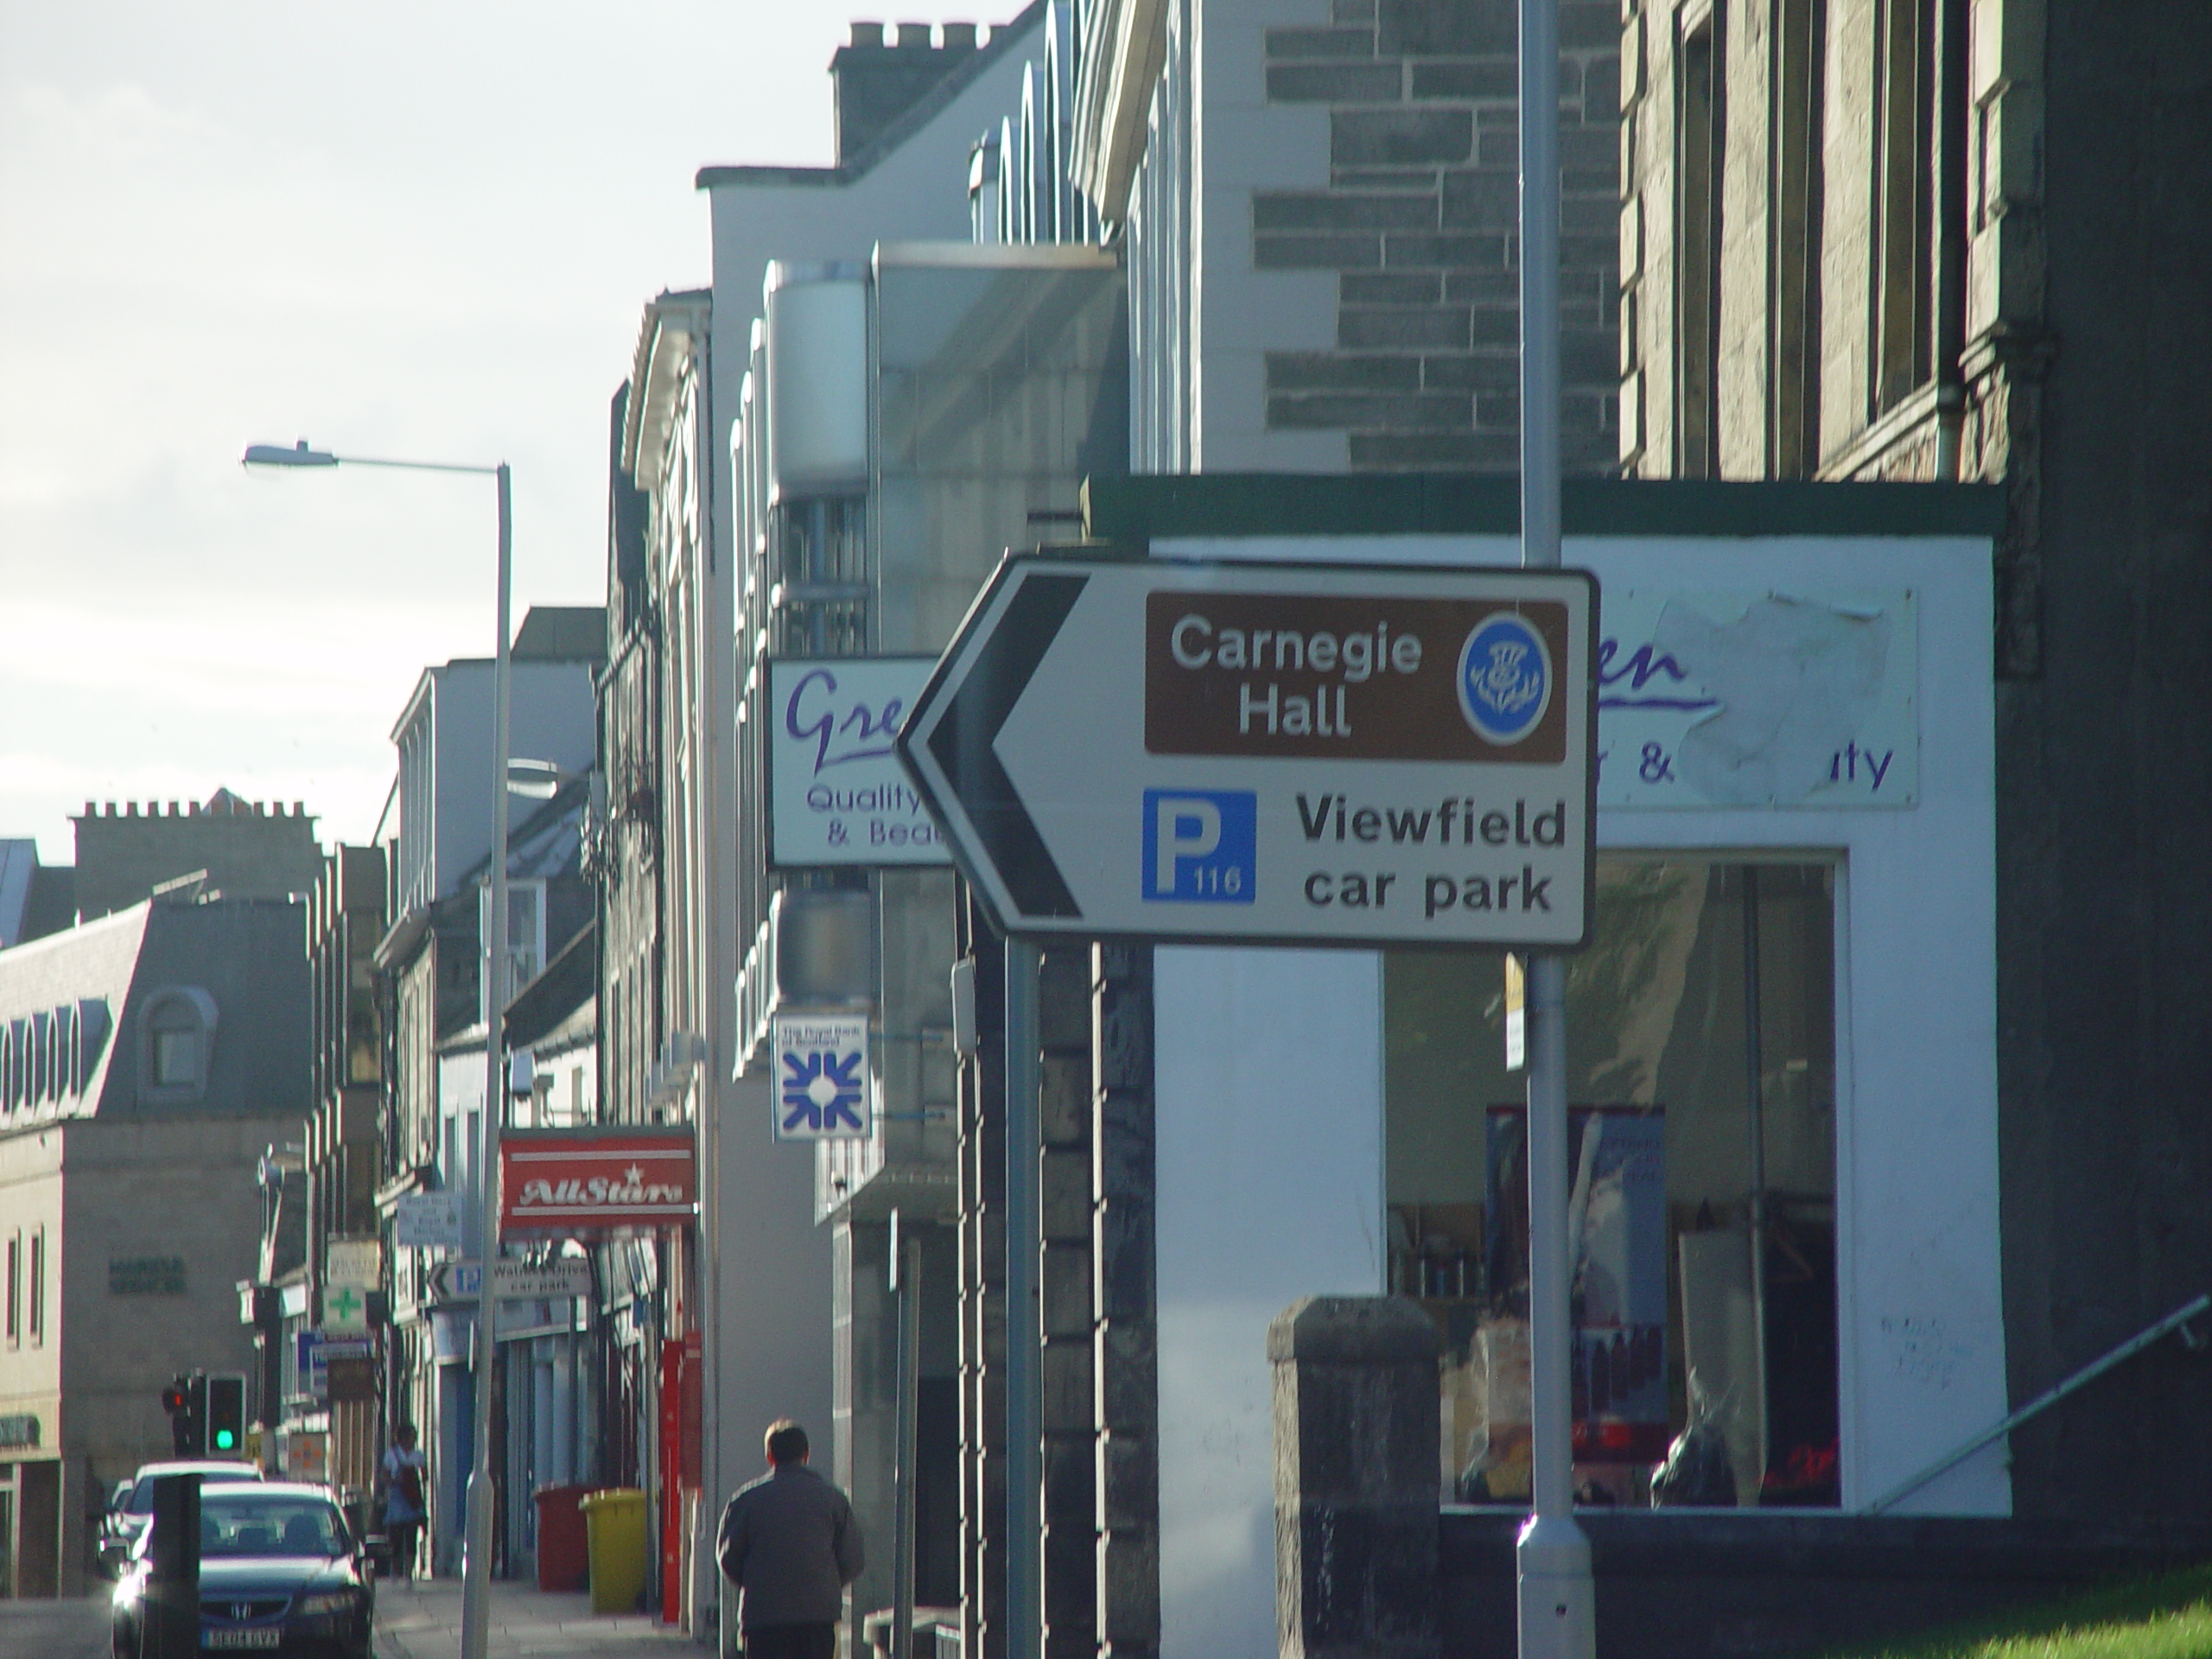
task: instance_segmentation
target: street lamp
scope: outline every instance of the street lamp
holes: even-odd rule
[[[474,1459],[467,1491],[461,1659],[482,1659],[486,1647],[493,1511],[491,1435],[497,1306],[493,1277],[499,1234],[499,1153],[507,1081],[503,1075],[500,1022],[507,996],[507,953],[512,523],[510,467],[503,461],[493,466],[372,459],[314,449],[302,438],[293,446],[249,444],[241,456],[242,467],[325,468],[343,465],[492,476],[496,480],[498,509],[497,636],[494,689],[495,734],[490,779],[493,799],[490,925],[483,942],[486,997],[486,1087],[479,1166],[480,1210],[479,1254],[481,1266],[474,1386]]]

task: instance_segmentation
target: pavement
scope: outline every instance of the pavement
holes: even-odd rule
[[[710,1659],[710,1652],[673,1626],[661,1626],[651,1614],[594,1614],[588,1593],[543,1592],[526,1581],[493,1584],[487,1646],[488,1659]],[[0,1659],[111,1659],[110,1599],[104,1584],[94,1595],[65,1600],[0,1600]],[[458,1659],[462,1590],[457,1579],[406,1582],[385,1581],[377,1586],[376,1659]]]
[[[92,1594],[73,1599],[0,1599],[0,1655],[10,1659],[111,1659],[111,1600],[108,1586],[101,1584]]]
[[[496,1581],[492,1587],[486,1659],[695,1659],[709,1652],[676,1626],[664,1626],[650,1613],[593,1613],[589,1594],[542,1592],[528,1582]],[[455,1578],[407,1581],[387,1580],[377,1586],[376,1659],[458,1659],[462,1600],[461,1581]]]

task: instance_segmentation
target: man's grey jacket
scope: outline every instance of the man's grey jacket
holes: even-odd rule
[[[729,1502],[721,1518],[716,1553],[722,1572],[742,1590],[741,1629],[779,1624],[836,1623],[841,1618],[843,1586],[859,1575],[866,1562],[861,1530],[844,1493],[803,1464],[785,1464],[741,1490]]]

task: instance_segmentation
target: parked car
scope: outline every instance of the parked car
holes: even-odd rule
[[[302,1483],[226,1483],[203,1488],[200,1497],[200,1649],[203,1652],[324,1652],[340,1659],[371,1659],[374,1584],[361,1550],[330,1490]],[[152,1562],[153,1532],[143,1531],[113,1596],[113,1650],[118,1659],[143,1659],[145,1632],[144,1605]]]
[[[232,1461],[156,1461],[142,1465],[131,1479],[118,1483],[99,1526],[99,1560],[101,1570],[111,1578],[121,1573],[135,1546],[151,1519],[153,1480],[157,1476],[198,1473],[205,1485],[225,1482],[260,1481],[262,1473],[255,1465]]]

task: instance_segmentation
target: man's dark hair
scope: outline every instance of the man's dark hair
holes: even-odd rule
[[[766,1433],[765,1441],[766,1455],[771,1463],[779,1465],[804,1462],[809,1455],[810,1445],[806,1430],[794,1420],[782,1419],[772,1423]]]

